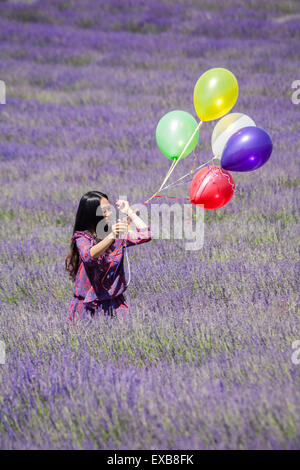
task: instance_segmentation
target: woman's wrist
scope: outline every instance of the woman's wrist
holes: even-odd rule
[[[114,232],[112,230],[107,236],[106,238],[110,240],[115,240],[116,236]]]

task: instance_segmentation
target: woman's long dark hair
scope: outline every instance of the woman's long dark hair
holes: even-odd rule
[[[108,199],[107,195],[99,191],[90,191],[82,196],[78,207],[73,230],[73,236],[76,231],[82,231],[87,230],[91,232],[96,232],[97,225],[104,217],[103,213],[98,209],[98,215],[96,215],[97,209],[100,204],[102,198]],[[65,263],[66,270],[74,283],[79,265],[79,255],[76,243],[76,241],[71,241],[69,254],[66,256]]]

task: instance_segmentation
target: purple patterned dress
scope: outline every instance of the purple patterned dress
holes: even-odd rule
[[[118,238],[114,240],[108,249],[101,255],[97,258],[93,258],[90,253],[90,248],[97,243],[96,239],[87,231],[76,231],[72,237],[72,241],[76,241],[77,248],[79,253],[79,267],[76,276],[73,292],[73,298],[70,303],[68,311],[68,320],[71,321],[78,318],[83,319],[88,319],[100,316],[115,316],[120,314],[127,319],[128,309],[125,298],[123,294],[126,289],[125,275],[124,270],[124,251],[127,247],[147,242],[151,240],[151,235],[150,226],[143,229],[136,229],[136,232],[130,231],[122,239]]]

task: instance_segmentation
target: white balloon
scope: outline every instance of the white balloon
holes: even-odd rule
[[[252,126],[256,126],[255,122],[248,116],[242,113],[231,113],[228,114],[218,121],[213,131],[211,141],[212,149],[214,157],[221,159],[223,151],[227,142],[231,136],[239,130],[245,127]]]

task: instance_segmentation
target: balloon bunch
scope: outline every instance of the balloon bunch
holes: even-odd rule
[[[179,110],[171,111],[161,118],[156,129],[156,138],[157,144],[162,153],[173,162],[159,189],[144,204],[148,203],[153,197],[162,197],[157,195],[160,191],[186,183],[191,182],[189,199],[192,204],[203,205],[205,209],[217,209],[227,204],[234,194],[235,182],[228,170],[241,172],[254,170],[266,163],[272,153],[272,143],[268,134],[262,129],[256,126],[253,120],[245,114],[239,113],[227,114],[237,101],[238,93],[238,83],[235,76],[229,70],[222,68],[212,68],[200,76],[194,88],[194,107],[200,120],[199,124],[190,113]],[[211,141],[213,157],[196,169],[203,168],[191,179],[186,179],[195,173],[194,168],[197,156],[190,172],[169,185],[164,186],[180,160],[194,151],[199,139],[199,130],[203,122],[218,119],[222,117],[213,130]],[[220,167],[207,165],[214,159],[220,159]]]

